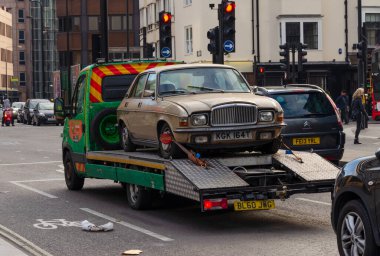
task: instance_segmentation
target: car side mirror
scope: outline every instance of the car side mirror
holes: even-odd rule
[[[144,99],[145,98],[149,97],[154,98],[155,95],[155,91],[153,90],[145,90],[143,94]]]
[[[379,161],[380,159],[380,148],[376,151],[375,155]]]
[[[258,86],[252,85],[254,86],[251,85],[249,86],[251,91],[252,92],[256,94],[258,90]]]
[[[264,96],[266,95],[261,91],[257,91],[256,90],[255,95]]]

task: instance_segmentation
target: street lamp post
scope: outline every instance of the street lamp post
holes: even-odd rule
[[[41,22],[40,26],[41,34],[41,54],[42,62],[41,60],[42,76],[42,97],[45,98],[46,98],[46,94],[45,89],[46,85],[45,76],[45,62],[44,43],[44,24],[43,7],[42,2],[39,0],[31,0],[31,2],[35,2],[39,4],[40,6],[40,14]]]

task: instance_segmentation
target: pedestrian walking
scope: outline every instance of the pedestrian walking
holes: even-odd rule
[[[342,90],[340,95],[336,100],[335,102],[340,111],[341,119],[345,124],[348,124],[349,122],[348,110],[349,106],[349,100],[347,94],[348,93],[344,90]]]
[[[362,98],[364,94],[364,90],[363,88],[359,88],[354,92],[353,96],[352,109],[352,115],[353,117],[356,121],[356,128],[355,135],[354,144],[361,144],[359,141],[359,135],[361,128],[363,117],[367,117],[368,116],[366,112],[362,102]]]

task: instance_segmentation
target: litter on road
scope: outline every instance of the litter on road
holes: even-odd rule
[[[113,223],[111,222],[109,222],[105,224],[98,226],[94,225],[96,224],[91,223],[87,220],[85,220],[81,222],[81,224],[82,230],[87,231],[93,232],[106,231],[112,231],[113,229]]]

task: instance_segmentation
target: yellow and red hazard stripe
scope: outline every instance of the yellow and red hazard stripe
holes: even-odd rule
[[[107,65],[96,67],[92,69],[92,74],[90,84],[90,101],[93,103],[98,103],[103,102],[102,95],[102,79],[107,76],[119,75],[130,74],[138,74],[148,69],[160,66],[171,65],[175,63],[169,62],[152,62],[150,63],[141,63],[119,64]]]

